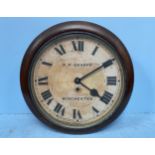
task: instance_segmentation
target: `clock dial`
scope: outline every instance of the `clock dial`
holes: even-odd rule
[[[92,126],[90,125],[98,123],[102,120],[107,118],[119,104],[119,101],[122,96],[122,94],[124,87],[124,80],[123,71],[119,60],[112,47],[110,47],[107,43],[89,35],[75,34],[73,35],[67,35],[56,39],[51,41],[42,48],[37,56],[34,61],[31,74],[31,85],[33,97],[44,113],[46,113],[49,118],[56,123],[63,126],[78,128]]]
[[[52,27],[40,34],[31,44],[27,50],[22,63],[21,70],[21,88],[26,102],[33,113],[43,122],[49,126],[54,128],[63,130],[64,131],[77,133],[90,132],[101,128],[110,123],[119,116],[126,106],[131,95],[133,84],[133,66],[129,55],[126,49],[119,39],[112,33],[106,29],[96,24],[85,22],[65,22]]]

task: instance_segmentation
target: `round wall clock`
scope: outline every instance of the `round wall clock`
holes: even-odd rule
[[[133,86],[133,68],[131,60],[126,48],[118,38],[110,31],[98,25],[92,23],[79,21],[74,21],[72,22],[67,22],[56,25],[48,29],[39,35],[31,44],[27,50],[22,62],[21,69],[20,79],[22,91],[27,104],[33,113],[43,122],[49,126],[63,131],[75,133],[83,133],[92,132],[100,129],[111,122],[119,116],[126,106],[131,94]]]

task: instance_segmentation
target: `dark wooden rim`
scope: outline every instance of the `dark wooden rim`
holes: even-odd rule
[[[132,62],[127,50],[123,44],[118,37],[117,37],[111,32],[105,28],[102,27],[93,23],[80,21],[73,21],[69,22],[61,23],[50,28],[45,31],[38,36],[31,44],[27,50],[23,59],[21,67],[20,76],[20,80],[22,92],[25,100],[27,104],[33,113],[43,122],[49,126],[62,131],[65,132],[71,133],[78,134],[93,132],[97,131],[111,122],[119,116],[126,106],[131,95],[132,89],[133,89],[134,77],[133,67]],[[92,127],[90,127],[82,129],[73,129],[69,128],[61,127],[47,120],[33,103],[33,98],[32,100],[29,88],[29,73],[32,61],[34,57],[37,52],[45,43],[58,35],[66,33],[75,32],[75,31],[80,32],[85,32],[96,35],[105,40],[116,50],[120,58],[123,67],[126,72],[126,80],[125,82],[126,86],[123,99],[121,103],[114,113],[106,120],[99,124]]]

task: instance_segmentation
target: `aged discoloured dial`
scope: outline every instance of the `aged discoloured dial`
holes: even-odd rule
[[[47,125],[53,128],[70,133],[83,133],[94,132],[110,123],[120,115],[126,106],[130,98],[133,86],[134,75],[132,62],[127,50],[118,37],[105,28],[90,22],[78,21],[72,21],[70,22],[61,23],[51,27],[43,32],[37,37],[33,41],[28,48],[24,56],[21,67],[20,78],[21,87],[23,95],[27,104],[35,116]]]
[[[90,35],[84,34],[74,34],[72,35],[66,35],[59,37],[54,40],[49,41],[46,46],[42,47],[37,55],[34,60],[30,76],[30,81],[31,92],[36,103],[40,109],[46,116],[50,120],[56,124],[60,126],[71,128],[83,128],[90,127],[94,125],[98,124],[102,121],[107,119],[114,111],[119,105],[124,91],[124,87],[125,83],[123,69],[121,65],[120,61],[114,49],[105,41],[101,40],[96,37]]]

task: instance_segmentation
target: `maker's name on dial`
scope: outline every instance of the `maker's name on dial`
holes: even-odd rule
[[[93,100],[93,97],[62,97],[62,100],[74,100],[78,101],[89,100]]]
[[[65,66],[74,67],[92,67],[94,65],[91,63],[64,63],[61,65]]]

